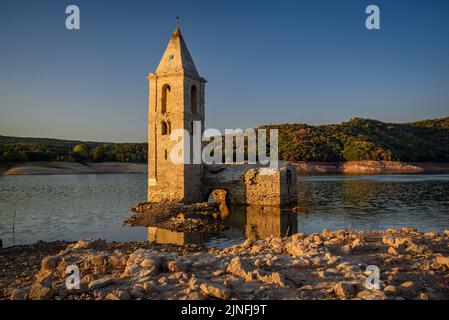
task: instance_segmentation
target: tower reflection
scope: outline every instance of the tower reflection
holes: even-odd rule
[[[279,237],[284,237],[298,232],[298,224],[296,215],[279,207],[259,206],[251,206],[247,207],[222,207],[220,211],[212,215],[213,222],[225,225],[227,229],[218,233],[214,234],[203,232],[185,232],[173,231],[157,227],[148,227],[148,233],[147,240],[152,243],[163,244],[186,245],[191,244],[204,245],[213,247],[216,245],[223,247],[237,243],[247,238],[255,240],[266,238],[270,236]]]

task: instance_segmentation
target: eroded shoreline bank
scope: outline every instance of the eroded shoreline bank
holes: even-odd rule
[[[298,171],[298,174],[390,174],[449,173],[449,163],[423,162],[410,163],[404,162],[374,161],[349,161],[347,162],[292,162]],[[147,163],[125,163],[117,162],[89,163],[83,164],[71,162],[27,162],[25,163],[17,163],[0,166],[0,174],[10,176],[19,175],[41,175],[64,174],[89,174],[112,173],[147,173]]]
[[[218,299],[435,299],[449,299],[449,231],[439,234],[434,232],[422,233],[411,228],[374,232],[324,231],[320,234],[298,234],[285,238],[270,238],[256,241],[248,240],[240,244],[223,250],[202,248],[194,245],[183,246],[157,245],[142,242],[126,243],[107,243],[102,240],[81,240],[76,243],[39,243],[32,246],[4,248],[0,250],[0,299]],[[74,264],[80,269],[81,281],[79,290],[67,290],[65,283],[67,277],[66,268]],[[380,271],[380,290],[366,289],[365,281],[369,275],[366,270],[369,265],[378,266]]]
[[[112,162],[90,163],[62,162],[26,162],[24,163],[18,163],[6,165],[0,168],[0,174],[7,176],[39,175],[77,174],[94,174],[117,173],[147,173],[147,167],[146,163],[132,163]]]

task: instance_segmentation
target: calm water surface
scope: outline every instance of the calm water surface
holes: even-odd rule
[[[146,174],[94,174],[87,175],[7,176],[0,176],[0,237],[5,247],[13,244],[12,228],[13,216],[16,211],[15,244],[26,244],[41,240],[77,240],[81,238],[101,237],[111,241],[130,241],[150,239],[157,242],[186,243],[202,243],[208,246],[225,247],[239,242],[248,237],[259,238],[271,235],[284,236],[298,231],[308,233],[319,232],[324,228],[332,229],[381,230],[392,227],[413,226],[423,231],[441,231],[449,226],[449,175],[387,175],[357,176],[337,175],[299,176],[298,191],[301,213],[295,214],[275,208],[231,208],[229,214],[221,220],[230,228],[219,235],[174,233],[159,229],[132,228],[122,225],[122,221],[130,216],[129,208],[135,203],[146,199]]]

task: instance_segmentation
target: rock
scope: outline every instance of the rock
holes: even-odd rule
[[[385,294],[390,295],[397,295],[399,292],[397,287],[392,285],[389,285],[385,287],[383,291],[384,291]]]
[[[417,229],[412,227],[402,227],[400,230],[405,233],[416,233],[417,231]]]
[[[352,248],[356,248],[361,246],[363,245],[363,241],[360,239],[359,238],[355,239],[352,243]]]
[[[329,230],[327,229],[323,229],[322,233],[322,237],[325,239],[328,239],[329,238],[331,234]]]
[[[406,249],[407,252],[413,252],[411,253],[421,254],[425,252],[426,251],[426,247],[424,246],[414,244],[410,244]]]
[[[339,230],[331,232],[331,237],[333,237],[341,240],[345,239],[346,235],[346,232],[343,230]]]
[[[267,272],[263,272],[257,269],[254,273],[259,281],[269,284],[273,284],[280,287],[286,287],[284,278],[283,277],[279,272],[273,272],[271,273]]]
[[[79,240],[77,243],[73,245],[72,249],[101,249],[105,247],[106,243],[106,241],[102,239],[82,239],[84,240]]]
[[[387,251],[388,254],[396,256],[399,255],[398,251],[393,247],[389,247]]]
[[[347,255],[351,254],[353,249],[351,245],[347,244],[349,245],[346,245],[342,247],[341,248],[341,253],[345,255]]]
[[[296,234],[295,234],[291,236],[291,240],[294,242],[298,242],[304,239],[305,235],[302,233],[298,233]]]
[[[449,237],[449,229],[445,229],[443,232],[444,236]]]
[[[339,282],[333,287],[333,291],[341,298],[346,298],[354,296],[356,293],[356,289],[354,284],[347,282]]]
[[[383,235],[382,242],[384,244],[390,246],[394,246],[395,242],[395,237],[389,234],[388,234],[384,236]]]
[[[430,298],[429,294],[425,293],[422,292],[418,297],[419,300],[429,300]]]
[[[396,240],[395,241],[394,246],[396,248],[398,248],[407,244],[413,244],[413,240],[411,238],[405,237],[398,237],[394,239]]]
[[[120,300],[120,299],[117,295],[113,293],[109,293],[108,295],[107,293],[106,300]]]
[[[296,241],[291,241],[293,242],[290,242],[285,245],[285,249],[290,255],[297,256],[302,256],[306,253],[305,252],[303,245],[300,242]]]
[[[400,294],[409,298],[414,297],[417,295],[416,290],[415,283],[411,281],[408,281],[403,283],[398,287],[399,291]]]
[[[54,271],[56,268],[61,258],[60,256],[47,256],[43,259],[42,260],[42,269],[50,271]]]
[[[158,269],[160,265],[160,259],[154,258],[146,258],[148,259],[144,259],[140,264],[141,267],[145,269]]]
[[[230,290],[224,286],[220,284],[211,282],[203,282],[200,286],[200,290],[206,295],[216,298],[220,299],[225,300],[229,299],[230,295]]]
[[[247,239],[242,243],[241,242],[240,247],[243,248],[247,249],[251,247],[255,242],[255,241],[251,239]]]
[[[88,286],[90,290],[91,289],[98,289],[106,286],[112,283],[112,278],[107,276],[108,277],[106,277],[91,281]]]
[[[125,290],[117,290],[116,293],[117,297],[121,300],[130,300],[131,298],[131,296],[129,292]]]
[[[356,298],[364,300],[384,300],[386,299],[385,295],[382,291],[374,290],[365,290],[358,293],[357,292]]]
[[[26,300],[28,296],[28,290],[23,288],[15,288],[17,289],[13,289],[10,295],[10,299],[13,300]]]
[[[39,283],[34,283],[30,289],[29,294],[29,298],[32,300],[48,300],[51,298],[52,294],[52,289]]]
[[[440,256],[436,258],[435,261],[439,264],[447,266],[449,269],[449,257]]]
[[[199,286],[201,284],[199,280],[197,278],[193,277],[189,280],[188,284],[189,288],[193,290],[196,290]]]
[[[186,270],[186,266],[182,263],[180,261],[172,260],[167,263],[167,267],[170,272],[177,272],[184,271]]]
[[[150,281],[148,281],[143,283],[143,288],[146,293],[151,293],[155,288],[154,284]]]
[[[317,234],[313,236],[313,241],[316,243],[322,243],[323,240],[321,236]]]
[[[244,262],[240,257],[235,257],[237,258],[232,259],[230,263],[228,265],[226,269],[227,272],[243,278],[248,281],[248,280],[252,280],[254,278],[253,275],[251,267],[248,263]]]
[[[334,277],[340,275],[340,271],[334,268],[329,268],[331,269],[328,269],[319,273],[320,277]]]
[[[131,290],[130,294],[133,298],[140,299],[144,298],[145,296],[145,294],[141,289],[135,288]]]
[[[49,286],[49,283],[51,283],[50,275],[51,277],[52,273],[53,272],[45,269],[41,269],[35,276],[36,281],[34,282],[38,283],[46,285],[44,286]]]
[[[435,239],[440,237],[440,234],[436,232],[428,232],[424,234],[424,236],[431,239]]]

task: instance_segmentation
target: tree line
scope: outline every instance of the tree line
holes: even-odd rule
[[[0,135],[0,163],[32,161],[57,161],[80,162],[104,162],[108,161],[129,162],[146,162],[147,158],[147,147],[146,143],[102,143],[92,142],[70,141],[51,139],[27,138],[4,137]]]

